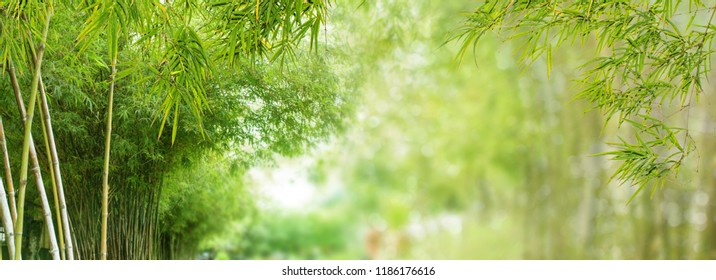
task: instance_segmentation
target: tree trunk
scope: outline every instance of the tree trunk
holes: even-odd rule
[[[111,80],[109,94],[107,117],[105,151],[103,175],[102,204],[102,221],[101,244],[101,260],[107,260],[107,234],[108,212],[108,199],[109,187],[108,183],[110,151],[111,143],[112,120],[113,108],[113,98],[115,83],[117,54],[115,54],[111,62]]]
[[[6,144],[6,140],[4,132],[4,127],[2,122],[2,118],[0,116],[0,145],[2,149],[6,180],[8,189],[9,199],[9,204],[12,220],[13,225],[17,218],[17,211],[15,199],[15,192],[12,179],[12,175],[10,166],[9,157]]]

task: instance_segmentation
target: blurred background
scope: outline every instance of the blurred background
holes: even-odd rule
[[[328,28],[328,41],[343,61],[335,65],[358,91],[357,107],[346,131],[299,158],[283,158],[249,171],[243,181],[256,204],[252,214],[231,222],[225,231],[201,242],[205,257],[224,259],[687,259],[714,258],[716,236],[714,214],[713,131],[708,131],[710,98],[705,96],[688,121],[699,150],[675,179],[668,179],[662,189],[647,188],[630,203],[626,203],[638,187],[610,179],[618,162],[594,154],[610,150],[608,145],[626,130],[605,119],[582,100],[576,100],[578,68],[594,54],[589,48],[563,48],[554,52],[552,72],[548,80],[546,62],[539,59],[529,66],[519,64],[516,42],[504,43],[491,34],[461,60],[456,58],[460,46],[455,42],[445,43],[465,12],[475,7],[473,1],[425,1],[381,0],[362,5],[359,1],[336,4]]]

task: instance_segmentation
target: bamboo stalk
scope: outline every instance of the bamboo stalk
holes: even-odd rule
[[[55,197],[55,201],[56,209],[59,201],[59,216],[57,220],[61,229],[58,233],[60,238],[60,244],[62,259],[65,259],[65,250],[67,250],[67,260],[74,260],[73,249],[73,242],[71,236],[70,230],[62,177],[61,175],[54,134],[51,121],[42,74],[40,73],[38,79],[39,97],[41,105],[41,111],[43,118],[43,134],[45,134],[46,147],[49,147],[48,157],[52,159],[48,161],[50,168],[50,172],[53,184],[53,193]],[[30,45],[34,47],[34,43],[31,34],[27,34],[31,36],[29,36]],[[37,55],[31,51],[33,61],[37,59]]]
[[[63,239],[62,224],[60,215],[59,202],[57,191],[56,179],[53,168],[49,168],[49,172],[51,177],[52,190],[53,194],[55,210],[55,217],[58,224],[58,228],[57,233],[59,236],[59,241],[60,257],[62,260],[66,260],[65,249]],[[48,139],[47,127],[46,123],[49,121],[45,118],[41,118],[41,123],[43,134],[43,138],[45,146],[47,158],[48,165],[52,167],[52,162],[49,142]],[[45,114],[45,105],[44,103],[42,109],[43,117]]]
[[[113,105],[113,98],[115,85],[116,67],[117,54],[115,53],[112,58],[111,67],[111,79],[109,95],[109,99],[107,117],[105,152],[103,173],[102,204],[102,215],[101,248],[100,254],[102,260],[107,260],[107,234],[108,212],[108,199],[109,187],[108,183],[109,169],[110,147],[111,140]]]
[[[3,123],[2,124],[2,119],[0,116],[0,145],[2,149],[5,172],[5,178],[7,182],[8,191],[9,197],[9,204],[13,225],[17,218],[17,211],[15,197],[15,192],[12,179],[12,175],[10,166],[9,157],[7,149]],[[9,67],[13,67],[11,63]]]
[[[56,206],[59,199],[59,213],[58,222],[62,229],[60,232],[60,243],[63,251],[63,253],[66,247],[66,255],[68,260],[74,260],[73,245],[68,219],[67,207],[64,192],[63,182],[60,169],[59,158],[57,152],[50,114],[43,81],[40,75],[39,80],[40,97],[42,112],[46,125],[46,131],[49,144],[52,168],[51,169],[51,174],[55,173],[53,178],[56,188]]]
[[[26,178],[25,181],[21,181],[17,192],[17,200],[22,203],[17,204],[17,214],[14,226],[15,226],[14,230],[15,236],[14,240],[16,249],[12,258],[16,260],[21,260],[21,242],[17,241],[21,240],[23,227],[22,222],[23,222],[24,206],[24,201],[26,182]],[[19,85],[16,77],[14,65],[12,59],[8,59],[8,71],[10,76],[11,82],[19,109],[23,124],[26,122],[26,113],[20,92]]]
[[[54,227],[45,191],[44,184],[41,177],[40,170],[35,151],[34,142],[31,135],[32,121],[37,94],[42,62],[42,58],[44,53],[44,41],[46,40],[49,27],[50,20],[52,16],[52,8],[50,5],[45,21],[45,25],[42,35],[42,40],[38,47],[31,87],[31,96],[29,102],[27,113],[23,114],[24,109],[20,108],[24,123],[24,136],[20,180],[20,186],[17,203],[18,207],[17,220],[15,224],[15,260],[21,259],[22,251],[22,238],[24,223],[24,207],[25,193],[27,182],[29,160],[32,159],[33,163],[33,167],[31,170],[37,181],[38,192],[40,195],[44,217],[48,233],[54,233]],[[59,259],[59,251],[57,247],[57,242],[54,234],[49,234],[49,238],[51,247],[50,252],[55,260]],[[19,107],[23,104],[16,78],[13,71],[11,78]]]
[[[1,179],[0,181],[0,210],[2,213],[2,219],[3,225],[5,229],[6,240],[8,251],[10,257],[14,256],[15,252],[14,236],[13,225],[13,221],[9,210],[9,206],[6,197],[5,189]],[[2,254],[0,251],[0,258]]]
[[[45,190],[44,183],[36,183],[41,200],[41,204],[44,218],[49,237],[50,245],[50,253],[54,260],[60,260],[59,250],[56,237],[54,233],[55,231],[50,209],[47,197]],[[33,164],[34,166],[31,171],[36,179],[39,178],[41,179],[39,164],[37,165]],[[37,161],[36,155],[32,161],[35,162]],[[34,150],[34,144],[32,144],[33,148]]]

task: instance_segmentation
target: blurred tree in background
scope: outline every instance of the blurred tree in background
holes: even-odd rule
[[[361,209],[364,233],[376,229],[384,235],[377,258],[404,258],[653,259],[713,258],[714,222],[712,158],[713,128],[708,108],[712,102],[707,94],[700,95],[701,103],[682,104],[678,93],[689,95],[711,90],[705,82],[709,49],[704,48],[700,55],[687,51],[694,63],[688,65],[701,76],[699,81],[692,79],[690,90],[680,91],[684,78],[669,79],[664,75],[686,75],[683,69],[650,74],[649,79],[675,84],[657,91],[667,96],[663,105],[656,101],[636,104],[633,114],[621,114],[619,109],[605,115],[589,109],[595,106],[632,106],[624,102],[601,103],[585,98],[604,76],[586,75],[600,39],[584,38],[584,44],[595,48],[569,47],[575,27],[579,44],[584,26],[561,21],[558,27],[548,21],[529,18],[531,10],[576,5],[586,6],[590,1],[489,2],[479,12],[490,13],[509,30],[521,22],[515,33],[523,37],[504,41],[493,33],[483,32],[479,43],[473,46],[469,36],[491,25],[476,25],[478,13],[470,14],[465,28],[472,28],[461,43],[445,42],[462,20],[454,16],[472,7],[469,2],[415,3],[385,0],[352,8],[336,7],[336,30],[350,30],[346,40],[361,63],[361,98],[353,125],[316,167],[326,173],[318,178],[340,177],[320,183],[345,185],[355,209]],[[630,180],[613,182],[609,176],[645,170],[628,168],[639,162],[626,160],[617,165],[593,155],[608,152],[616,156],[645,147],[627,143],[641,140],[652,153],[643,153],[662,169],[681,170],[678,177],[656,173],[642,174]],[[613,91],[601,93],[627,97],[646,93],[636,89],[633,69],[614,79]],[[689,28],[692,38],[710,38],[711,29],[699,25],[712,8],[694,8],[696,18]],[[657,179],[665,188],[628,204],[648,178]],[[622,57],[620,64],[611,70],[634,67],[648,73],[652,57],[643,65],[626,63]],[[635,30],[650,29],[637,23],[643,15],[631,10]],[[699,147],[693,161],[681,161],[691,147]],[[556,29],[548,35],[536,31],[538,27]],[[616,153],[609,152],[607,143],[617,143]],[[688,125],[688,131],[673,127],[672,123]],[[624,50],[614,42],[614,53],[620,55]],[[673,92],[677,93],[674,106],[668,104]],[[591,1],[603,6],[617,1]],[[657,48],[664,45],[640,42]],[[604,45],[604,52],[611,50],[611,45]],[[461,51],[464,58],[454,59]]]
[[[544,54],[547,65],[547,77],[551,75],[553,54],[560,51],[563,45],[578,45],[594,51],[593,58],[580,67],[582,85],[578,96],[588,101],[609,119],[616,116],[620,126],[625,123],[631,126],[631,140],[622,139],[612,144],[617,149],[604,153],[622,162],[614,176],[622,181],[630,181],[642,186],[657,181],[653,188],[654,192],[659,183],[663,184],[670,173],[678,173],[686,157],[691,153],[694,140],[689,131],[689,115],[692,106],[696,106],[699,95],[704,92],[704,83],[710,74],[716,28],[713,22],[716,6],[710,6],[699,0],[683,1],[603,1],[487,1],[469,15],[464,25],[455,36],[464,43],[460,51],[462,55],[472,46],[476,46],[487,32],[494,31],[520,43],[521,60],[530,62]]]
[[[203,246],[216,253],[217,259],[354,259],[359,252],[352,251],[350,243],[354,240],[353,230],[355,226],[350,219],[346,219],[342,212],[326,211],[303,213],[289,213],[285,211],[262,211],[232,224],[232,228],[226,231],[224,235],[220,235],[212,239],[208,239],[204,242]]]

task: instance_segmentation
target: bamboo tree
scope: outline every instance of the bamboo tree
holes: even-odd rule
[[[135,31],[140,37],[139,41],[161,51],[159,58],[166,61],[154,73],[159,73],[152,90],[154,94],[161,95],[163,118],[159,135],[171,111],[173,121],[172,144],[176,137],[180,104],[189,107],[203,132],[201,121],[203,110],[208,107],[205,87],[212,68],[210,56],[202,45],[201,34],[210,37],[217,36],[215,57],[237,62],[240,54],[251,54],[255,58],[269,58],[273,60],[294,54],[293,49],[302,38],[310,36],[312,48],[317,45],[318,33],[327,13],[328,1],[317,1],[307,4],[299,0],[287,6],[257,0],[255,15],[267,19],[265,24],[250,19],[255,17],[236,17],[234,12],[244,8],[238,3],[228,3],[217,1],[209,1],[200,5],[175,5],[171,2],[117,0],[87,3],[86,9],[91,12],[83,30],[77,36],[81,51],[86,49],[101,36],[106,36],[111,71],[106,119],[102,187],[100,259],[107,259],[108,246],[122,243],[108,240],[108,231],[109,199],[109,166],[113,125],[114,93],[117,81],[131,74],[132,69],[123,69],[118,73],[116,68],[119,55],[119,41]],[[193,15],[201,16],[207,28],[205,33],[195,31]],[[198,12],[197,8],[211,10],[211,13]],[[167,37],[174,39],[170,44],[165,41]],[[116,234],[115,227],[111,227],[112,235]]]
[[[57,219],[59,226],[58,234],[60,239],[61,258],[64,259],[66,254],[68,260],[74,260],[73,251],[73,244],[70,229],[67,222],[68,218],[66,203],[64,192],[63,181],[61,175],[54,134],[52,127],[52,123],[49,111],[49,106],[47,101],[44,83],[40,73],[39,80],[39,98],[42,116],[41,121],[46,150],[53,189],[53,193],[55,204]],[[31,49],[34,49],[34,43],[31,36],[28,36]],[[35,53],[31,51],[31,59],[36,60],[37,58]],[[35,165],[39,166],[36,162]]]
[[[31,146],[34,154],[35,154],[33,162],[37,162],[36,154],[34,152],[34,145],[31,132],[32,128],[32,121],[37,97],[38,87],[45,45],[46,40],[53,8],[51,2],[47,8],[47,12],[45,16],[44,28],[42,34],[42,38],[37,50],[31,86],[30,98],[27,113],[24,117],[24,136],[20,177],[20,192],[18,196],[18,217],[15,226],[15,232],[17,235],[15,239],[15,259],[21,259],[22,247],[22,235],[24,224],[24,211],[25,189],[26,189]],[[33,164],[32,172],[34,173],[37,180],[38,191],[41,197],[43,212],[49,236],[51,248],[50,251],[54,259],[59,259],[59,251],[57,247],[57,242],[54,234],[54,227],[44,187],[41,178],[39,164]],[[22,104],[22,98],[17,101]]]
[[[15,246],[14,241],[14,224],[16,220],[16,213],[14,195],[14,191],[12,183],[11,169],[10,168],[3,123],[2,124],[2,119],[0,116],[0,144],[2,147],[6,178],[8,183],[8,190],[10,203],[9,206],[6,197],[7,195],[1,179],[0,182],[0,210],[2,213],[2,219],[5,230],[6,237],[6,241],[8,248],[8,253],[11,259],[14,257]],[[2,254],[0,251],[0,257]]]
[[[59,158],[57,152],[51,118],[50,119],[49,107],[46,96],[44,84],[41,75],[39,81],[39,89],[42,112],[44,118],[45,128],[50,153],[47,155],[51,157],[51,166],[50,170],[56,188],[52,188],[55,192],[55,202],[57,207],[59,199],[59,217],[57,219],[61,230],[58,231],[61,239],[60,244],[63,251],[66,247],[66,255],[68,260],[74,260],[73,245],[68,219],[67,207],[64,192],[63,182],[60,169]]]
[[[41,196],[42,205],[46,215],[50,207],[44,192],[44,184],[41,176],[39,164],[37,157],[33,139],[30,137],[30,147],[29,156],[33,166],[32,170]],[[10,77],[12,86],[15,93],[16,101],[18,105],[18,108],[24,122],[26,122],[27,116],[22,99],[14,65],[12,59],[8,59],[8,66],[7,71]],[[7,153],[4,141],[4,132],[0,119],[0,134],[3,144],[3,151],[5,156],[6,176],[11,177],[9,165],[9,161],[7,157]],[[50,237],[51,243],[53,243],[54,235],[54,226],[52,229],[48,229],[48,232],[52,232]],[[16,210],[13,210],[13,223],[17,222],[17,217]],[[12,188],[12,180],[9,178],[9,192],[14,192]],[[10,200],[14,208],[15,201],[13,196],[11,194]],[[51,221],[46,220],[47,225],[51,225]],[[13,248],[15,248],[15,244],[13,243]],[[60,232],[60,236],[62,236],[62,232]],[[21,233],[15,235],[21,235]],[[24,195],[24,190],[22,192]]]
[[[12,218],[10,214],[9,207],[6,197],[7,196],[1,179],[0,181],[0,210],[2,213],[2,219],[3,225],[5,229],[6,241],[8,249],[9,256],[12,258],[15,254],[15,250],[13,224]],[[2,254],[0,251],[0,258]]]
[[[116,67],[117,54],[115,53],[112,58],[111,67],[112,72],[110,78],[111,80],[109,94],[109,102],[107,112],[107,118],[106,135],[104,164],[103,171],[102,194],[102,221],[101,244],[101,260],[107,260],[107,234],[108,212],[108,202],[109,186],[108,182],[109,172],[109,164],[111,141],[112,121],[113,99],[115,85]]]
[[[5,178],[7,182],[9,197],[9,204],[13,225],[17,218],[17,212],[15,199],[14,192],[15,194],[12,178],[12,176],[9,159],[6,143],[4,128],[1,116],[0,119],[0,145],[2,149],[4,166],[5,170]]]
[[[119,49],[119,42],[122,32],[126,32],[130,25],[143,20],[150,15],[143,15],[139,8],[140,2],[111,1],[109,2],[98,2],[94,4],[94,11],[86,23],[85,29],[78,35],[78,39],[86,44],[81,49],[87,48],[88,37],[93,37],[106,30],[108,34],[107,38],[108,52],[111,63],[111,71],[108,101],[106,129],[105,132],[105,148],[102,178],[101,238],[100,249],[100,256],[102,260],[107,260],[107,236],[109,185],[109,166],[111,142],[113,107],[113,101],[116,77],[116,66]],[[102,27],[107,28],[102,31]]]
[[[52,226],[51,216],[48,216],[49,210],[49,205],[44,189],[44,184],[41,176],[39,164],[36,153],[34,142],[31,136],[30,141],[30,147],[29,156],[34,168],[32,169],[41,198],[43,209],[45,211],[46,223],[52,229],[48,228],[48,232],[53,232],[50,238],[51,243],[53,243],[54,236],[54,226]],[[8,70],[12,86],[15,93],[16,100],[21,117],[22,115],[23,122],[26,122],[27,116],[24,106],[17,78],[13,61],[8,58]],[[16,236],[21,236],[22,233],[16,231]],[[24,190],[20,192],[24,195]],[[56,249],[56,246],[52,248]]]
[[[55,217],[58,224],[58,229],[57,233],[59,238],[59,242],[60,256],[62,260],[66,259],[64,239],[63,238],[62,225],[59,204],[59,200],[58,196],[56,179],[55,174],[53,168],[49,168],[50,175],[55,209]],[[45,108],[46,100],[40,100],[42,107],[43,118],[41,118],[41,123],[43,134],[43,138],[45,146],[48,166],[52,166],[51,150],[48,138],[47,126],[48,120],[43,116],[47,116]],[[42,88],[41,91],[42,94]]]

